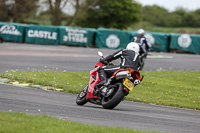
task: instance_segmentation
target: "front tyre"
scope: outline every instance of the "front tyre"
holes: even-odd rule
[[[104,97],[102,101],[102,104],[103,108],[108,109],[112,109],[116,107],[123,99],[125,95],[123,88],[123,87],[122,83],[117,83],[113,86],[114,88],[114,92],[108,97]]]
[[[77,105],[83,105],[87,103],[87,98],[86,100],[87,92],[89,84],[87,84],[82,90],[77,97],[76,102]]]

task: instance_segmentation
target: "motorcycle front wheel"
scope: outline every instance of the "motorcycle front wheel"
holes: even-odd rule
[[[112,109],[116,107],[123,99],[125,95],[125,92],[124,92],[122,83],[117,83],[112,87],[114,87],[114,91],[113,91],[112,95],[111,95],[108,97],[104,97],[102,100],[102,104],[103,108],[108,109]]]
[[[89,84],[87,84],[82,90],[77,97],[76,101],[77,105],[83,105],[87,103],[87,98],[86,100],[87,92]]]
[[[140,69],[138,70],[143,70],[145,62],[145,57],[140,57],[140,64],[139,62],[140,66]]]

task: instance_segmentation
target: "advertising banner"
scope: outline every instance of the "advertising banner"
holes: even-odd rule
[[[198,35],[182,34],[176,34],[172,33],[170,34],[171,38],[170,45],[170,49],[173,49],[180,50],[193,53],[198,54],[200,54],[200,36]]]
[[[22,43],[24,40],[24,34],[25,28],[26,26],[22,24],[12,23],[0,23],[0,35],[4,40],[5,41],[18,42]]]
[[[150,47],[150,51],[160,51],[165,52],[169,50],[169,35],[164,33],[148,32],[146,32],[144,36],[145,36]],[[132,38],[137,35],[137,32],[131,32],[132,36]]]
[[[25,36],[25,42],[27,43],[38,44],[53,45],[57,45],[59,44],[58,27],[50,26],[46,26],[32,25],[28,25],[26,29]]]
[[[122,48],[126,48],[127,44],[130,42],[131,38],[131,33],[129,32],[118,30],[113,30],[101,28],[98,28],[96,32],[95,45],[100,48],[118,49]]]
[[[60,38],[60,44],[64,45],[68,45],[83,46],[87,47],[93,44],[94,42],[95,29],[84,28],[80,28],[70,27],[61,26],[60,28],[59,26]]]

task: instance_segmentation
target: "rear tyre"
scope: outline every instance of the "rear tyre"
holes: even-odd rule
[[[76,102],[77,105],[83,105],[87,103],[87,98],[86,100],[87,92],[89,84],[87,84],[82,90],[77,97]]]
[[[114,88],[114,92],[108,97],[104,97],[102,100],[102,104],[103,108],[108,109],[112,109],[116,107],[123,99],[125,95],[123,88],[123,87],[122,83],[117,83],[113,86]]]

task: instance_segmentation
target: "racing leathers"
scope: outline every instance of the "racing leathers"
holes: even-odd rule
[[[136,52],[132,50],[123,49],[121,50],[120,50],[110,55],[105,58],[100,60],[100,62],[104,64],[108,64],[110,62],[119,58],[121,58],[121,62],[120,65],[116,66],[103,66],[98,68],[98,70],[97,70],[101,80],[95,87],[99,88],[107,82],[107,77],[113,76],[112,75],[113,73],[119,69],[124,68],[130,68],[134,70],[137,70],[138,65],[139,61],[139,53],[136,53]]]
[[[146,38],[145,38],[143,34],[137,34],[134,38],[133,36],[132,42],[135,42],[140,44],[141,48],[140,55],[144,54],[146,56],[147,55],[149,50],[149,46]]]

